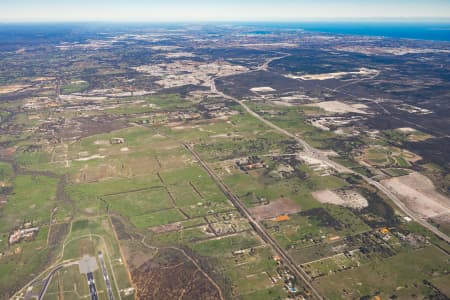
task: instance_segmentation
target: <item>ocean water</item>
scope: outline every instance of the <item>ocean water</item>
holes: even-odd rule
[[[427,40],[444,41],[450,41],[450,23],[306,23],[304,24],[298,24],[298,27],[308,31],[320,32],[334,34],[346,34],[368,36],[375,36],[395,38],[401,38]]]

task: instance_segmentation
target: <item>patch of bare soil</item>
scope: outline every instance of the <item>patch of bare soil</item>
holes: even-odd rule
[[[30,85],[21,85],[17,84],[19,85],[12,85],[4,86],[0,86],[0,94],[4,94],[16,92],[24,89],[30,87]]]
[[[221,299],[219,291],[197,267],[179,251],[172,249],[164,249],[164,251],[160,251],[155,257],[131,272],[132,278],[136,286],[136,299],[150,299],[167,300],[175,299],[210,300]]]
[[[340,190],[336,191],[326,190],[318,191],[312,193],[313,197],[317,200],[322,203],[328,203],[332,204],[351,208],[356,209],[362,209],[368,206],[368,202],[366,198],[354,191],[348,190]]]
[[[127,121],[111,117],[104,115],[101,116],[96,116],[88,118],[86,117],[79,118],[68,120],[66,122],[59,130],[59,136],[65,138],[80,138],[113,131],[125,128],[128,126]]]
[[[339,101],[327,101],[325,102],[321,102],[317,103],[309,104],[306,106],[318,107],[328,112],[336,113],[340,114],[353,113],[363,114],[367,114],[367,112],[363,110],[367,108],[368,107],[362,104],[347,104],[343,102]]]
[[[410,209],[416,213],[416,214],[425,219],[430,218],[435,218],[439,216],[445,215],[450,213],[450,199],[443,195],[437,192],[433,183],[429,178],[417,172],[414,172],[405,176],[397,177],[381,181],[382,184],[396,194],[403,203]]]
[[[176,231],[183,229],[183,227],[181,223],[179,222],[178,222],[170,224],[157,226],[150,228],[151,231],[155,233],[165,233],[169,232]]]
[[[292,201],[291,199],[287,198],[280,198],[279,200],[273,201],[266,205],[262,205],[253,207],[249,209],[252,215],[258,220],[268,219],[276,217],[281,215],[288,214],[293,214],[301,211],[300,206]]]

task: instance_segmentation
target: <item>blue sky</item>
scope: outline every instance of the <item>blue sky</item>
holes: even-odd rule
[[[294,21],[350,19],[378,19],[382,18],[403,19],[445,19],[450,20],[450,0],[306,0],[183,0],[21,0],[0,0],[0,22],[71,21],[89,21],[162,22],[195,21],[201,22],[210,21]]]

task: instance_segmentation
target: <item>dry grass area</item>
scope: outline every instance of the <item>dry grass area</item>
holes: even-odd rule
[[[310,104],[309,104],[305,106],[318,107],[328,112],[336,113],[340,114],[353,113],[363,114],[367,114],[368,113],[362,109],[367,109],[367,106],[363,104],[347,104],[343,102],[337,101],[325,101],[327,102],[322,102]]]
[[[450,199],[443,195],[437,192],[434,185],[430,179],[419,173],[415,172],[408,175],[389,179],[381,181],[384,186],[388,188],[400,198],[407,207],[424,219],[431,218],[435,218],[442,215],[448,214],[450,211]]]
[[[283,215],[293,214],[301,211],[301,207],[288,198],[280,198],[279,200],[273,201],[266,205],[262,205],[250,208],[251,214],[258,220],[269,219],[274,218],[278,216]]]
[[[0,86],[0,94],[4,94],[16,92],[24,89],[30,87],[30,85],[9,85],[5,86]]]
[[[357,209],[361,209],[367,207],[368,203],[367,199],[355,191],[347,190],[332,191],[330,190],[323,190],[321,191],[317,191],[312,193],[313,197],[317,200],[322,203],[326,203],[331,204]]]

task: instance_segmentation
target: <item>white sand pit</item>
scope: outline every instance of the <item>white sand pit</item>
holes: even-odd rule
[[[327,102],[323,102],[308,104],[305,106],[318,107],[328,112],[336,113],[341,114],[350,113],[367,114],[367,112],[363,110],[368,108],[366,105],[362,104],[347,104],[343,102],[337,101],[325,101]]]
[[[271,87],[267,86],[263,86],[265,87],[254,87],[250,89],[253,92],[272,92],[277,91]]]
[[[430,218],[435,218],[439,216],[449,214],[450,212],[450,199],[447,197],[437,192],[434,185],[430,179],[420,173],[414,172],[405,176],[397,177],[381,181],[381,183],[396,195],[406,206],[420,217],[425,219]]]
[[[368,202],[366,198],[354,191],[350,190],[340,190],[336,191],[326,190],[314,192],[312,194],[315,199],[322,203],[332,204],[350,208],[357,209],[362,209],[368,206]]]
[[[80,158],[75,160],[78,161],[88,161],[96,159],[101,159],[105,158],[105,156],[99,155],[92,155],[92,156]]]
[[[408,127],[404,127],[402,128],[398,128],[395,130],[405,133],[411,133],[416,132],[416,130],[412,128]]]
[[[358,71],[350,72],[338,72],[330,73],[314,74],[310,74],[302,76],[291,76],[291,77],[304,80],[318,80],[320,81],[334,79],[340,79],[346,76],[353,75],[351,76],[370,77],[374,77],[378,75],[379,71],[377,70],[364,68],[360,68]]]

